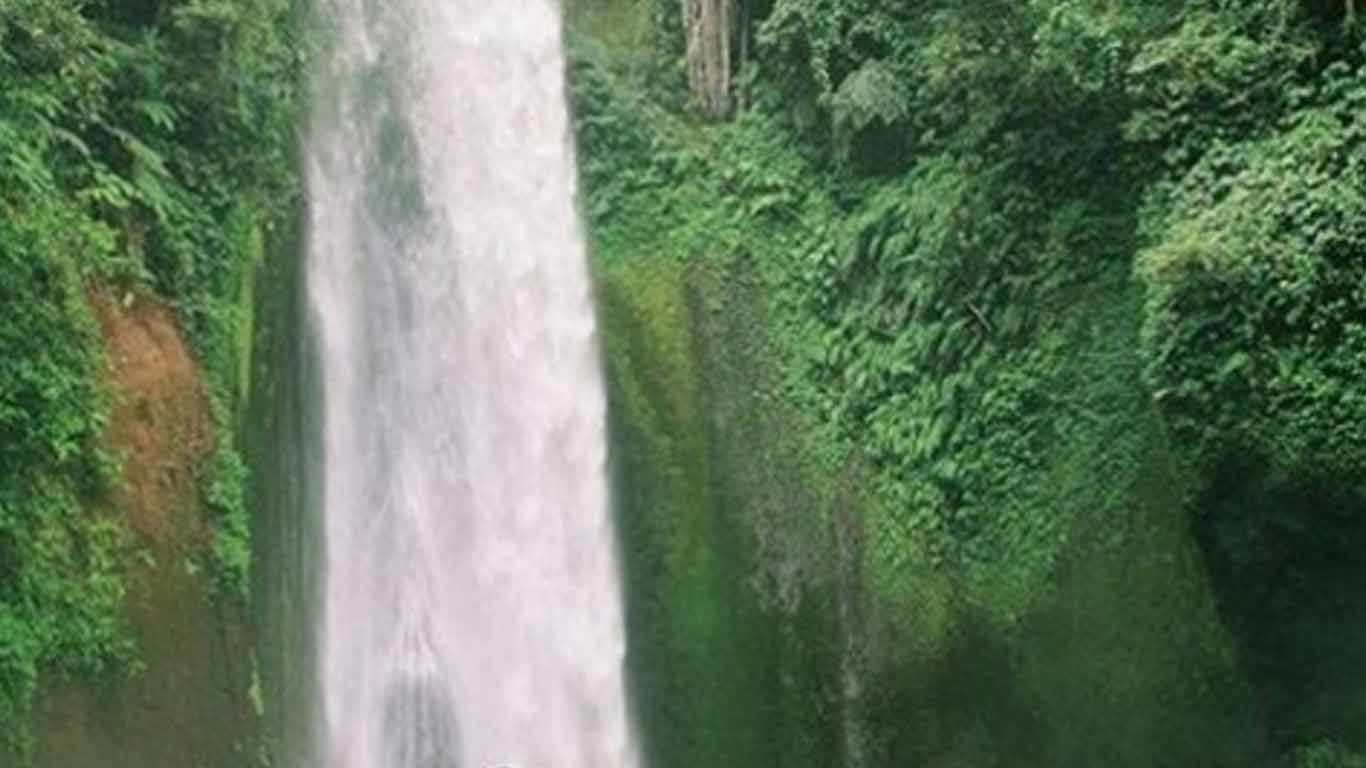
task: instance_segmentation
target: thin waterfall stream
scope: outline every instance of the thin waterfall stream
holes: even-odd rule
[[[320,0],[327,44],[314,73],[314,108],[304,148],[310,217],[306,282],[322,363],[324,584],[319,646],[321,761],[326,768],[633,768],[638,761],[625,700],[623,611],[606,470],[606,408],[584,238],[575,208],[576,169],[565,90],[560,6],[552,0]]]

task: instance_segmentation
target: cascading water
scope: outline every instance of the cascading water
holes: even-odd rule
[[[306,147],[310,224],[308,287],[323,365],[325,583],[319,644],[324,768],[631,768],[637,763],[625,703],[623,618],[606,480],[605,405],[583,240],[574,206],[576,177],[565,95],[559,5],[553,0],[321,0],[328,45],[315,73],[315,107]]]

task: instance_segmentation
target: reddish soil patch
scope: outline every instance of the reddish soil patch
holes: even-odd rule
[[[199,491],[197,472],[214,445],[207,397],[198,370],[180,334],[173,312],[162,303],[129,294],[120,302],[102,291],[92,294],[92,304],[105,340],[110,380],[115,399],[107,432],[108,445],[123,458],[122,484],[115,496],[116,505],[145,543],[160,548],[177,543],[192,544],[184,538],[191,534],[199,545],[205,542],[206,527],[197,512]]]

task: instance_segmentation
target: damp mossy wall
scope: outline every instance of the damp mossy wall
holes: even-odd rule
[[[830,472],[803,456],[803,423],[773,383],[780,373],[766,346],[761,284],[741,261],[719,264],[648,258],[599,268],[599,300],[609,376],[619,529],[625,555],[632,690],[648,753],[660,765],[847,765],[846,730],[858,729],[868,764],[1001,765],[1248,765],[1263,751],[1250,696],[1182,505],[1183,481],[1169,454],[1166,435],[1131,372],[1135,332],[1120,309],[1097,316],[1080,307],[1076,345],[1075,396],[1090,407],[1091,431],[1054,446],[1044,465],[1058,514],[1067,520],[1052,567],[1009,618],[980,601],[991,587],[914,562],[890,572],[863,548],[852,596],[861,613],[854,626],[838,611],[841,559],[834,529],[840,504],[854,504],[863,542],[889,536],[881,517],[857,473]],[[841,661],[852,651],[863,694],[851,703],[842,684]],[[1122,300],[1132,290],[1119,281],[1108,298]]]
[[[831,310],[857,301],[864,280],[868,307],[885,298],[895,262],[858,264],[863,247],[906,248],[900,228],[929,232],[958,181],[929,176],[919,188],[852,193],[786,139],[788,127],[754,112],[729,124],[705,125],[669,110],[669,86],[609,42],[578,34],[571,73],[610,393],[619,529],[625,554],[632,690],[648,754],[661,765],[985,766],[1244,766],[1278,759],[1284,746],[1269,735],[1237,639],[1223,616],[1188,503],[1198,484],[1145,382],[1140,347],[1143,289],[1123,258],[1105,258],[1054,283],[1044,274],[1002,277],[1046,283],[1026,308],[1028,332],[1000,339],[1000,317],[931,319],[895,330],[974,350],[966,367],[919,374],[897,367],[934,358],[919,338],[902,347],[857,328],[878,318],[829,321]],[[897,464],[878,445],[948,418],[953,438],[934,448],[934,462]],[[1109,252],[1133,241],[1133,219],[1099,213],[1087,232]],[[951,487],[968,477],[974,497],[948,504],[923,489]],[[927,296],[955,277],[925,272]],[[851,428],[848,408],[874,409]]]
[[[828,590],[812,590],[801,605],[783,605],[759,583],[756,532],[750,517],[759,506],[780,501],[800,504],[816,518],[822,513],[817,498],[770,461],[783,453],[784,436],[747,430],[767,407],[755,379],[727,380],[719,376],[724,365],[707,347],[719,330],[700,303],[722,297],[702,294],[700,274],[689,274],[677,261],[660,260],[634,267],[600,271],[598,297],[606,350],[618,527],[622,543],[629,631],[628,667],[631,693],[649,763],[658,766],[833,765],[838,738],[828,714],[837,704],[833,635],[812,628],[829,625]]]

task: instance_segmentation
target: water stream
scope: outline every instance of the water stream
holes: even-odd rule
[[[314,107],[305,145],[309,213],[307,291],[322,364],[324,582],[319,640],[323,768],[632,768],[637,762],[625,701],[623,617],[606,473],[605,401],[583,237],[574,206],[576,175],[566,98],[559,5],[546,0],[321,0],[328,44],[314,74]]]

